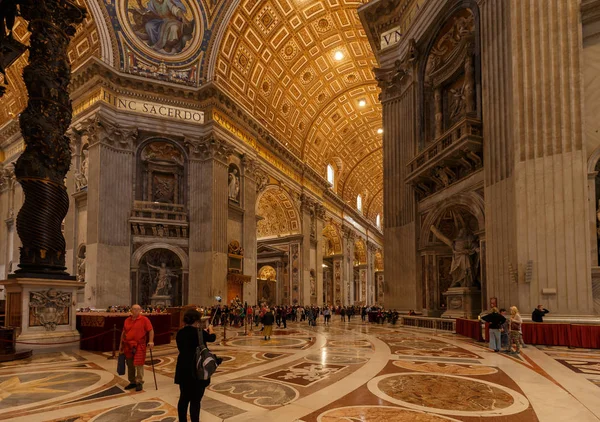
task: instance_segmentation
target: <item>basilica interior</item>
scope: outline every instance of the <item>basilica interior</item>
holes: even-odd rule
[[[600,0],[38,0],[0,0],[0,324],[13,330],[0,340],[30,351],[19,360],[0,359],[0,421],[175,421],[178,392],[172,382],[178,350],[173,339],[181,309],[229,304],[332,308],[332,325],[309,326],[295,321],[286,329],[276,327],[273,341],[263,340],[256,326],[217,327],[216,352],[225,358],[202,402],[202,420],[260,421],[562,421],[600,421],[597,393],[600,377]],[[113,328],[108,310],[135,305],[173,315],[159,344],[144,366],[159,379],[155,390],[148,379],[143,394],[124,391],[126,381],[115,374],[110,332],[98,349],[83,341],[90,329]],[[524,313],[523,338],[530,346],[517,356],[495,353],[486,346],[489,328],[479,318],[495,309],[513,307]],[[345,320],[339,309],[351,307],[397,313],[399,320],[374,326],[374,318]],[[540,304],[551,312],[536,326],[529,315]]]

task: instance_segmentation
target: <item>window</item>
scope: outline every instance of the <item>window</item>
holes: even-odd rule
[[[362,212],[362,196],[359,194],[357,197],[356,204],[357,210],[360,212]]]
[[[381,219],[380,214],[377,214],[376,219],[376,225],[380,230],[381,228]]]
[[[333,186],[334,186],[335,178],[335,172],[333,166],[330,164],[328,164],[327,167],[327,181]]]

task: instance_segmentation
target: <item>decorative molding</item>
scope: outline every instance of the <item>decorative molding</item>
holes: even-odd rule
[[[138,132],[137,128],[127,127],[123,127],[116,123],[111,123],[99,114],[96,114],[95,116],[82,123],[81,128],[82,134],[87,136],[90,148],[98,144],[103,144],[115,148],[132,152],[138,136]]]
[[[185,139],[184,143],[188,148],[190,155],[190,159],[197,159],[202,161],[213,160],[217,161],[225,165],[228,165],[229,157],[233,154],[234,150],[229,143],[219,138],[213,134],[211,134],[199,140],[194,140],[187,138]]]

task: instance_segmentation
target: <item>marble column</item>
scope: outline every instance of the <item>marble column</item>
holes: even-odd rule
[[[484,134],[486,145],[485,170],[486,226],[488,298],[497,296],[500,306],[516,305],[526,311],[541,303],[552,311],[553,317],[591,314],[593,310],[588,208],[586,152],[583,140],[581,62],[582,46],[579,0],[568,0],[542,3],[517,0],[502,2],[486,0],[481,4],[481,28]]]
[[[346,226],[342,226],[342,242],[344,258],[343,260],[344,264],[343,268],[342,289],[342,304],[345,306],[350,305],[354,303],[354,244],[356,236],[353,230]]]
[[[367,294],[366,305],[373,305],[376,301],[375,291],[376,289],[375,266],[375,254],[377,250],[377,246],[375,243],[368,241],[367,244]]]
[[[344,281],[344,258],[343,254],[333,256],[333,295],[332,302],[333,306],[343,305],[344,301],[344,295],[343,297],[344,287],[343,289]]]
[[[302,234],[303,236],[301,250],[301,254],[302,258],[301,263],[301,275],[299,288],[300,292],[299,300],[301,305],[308,305],[312,304],[314,298],[311,294],[311,276],[310,272],[312,268],[311,265],[311,237],[314,237],[315,229],[313,224],[314,214],[314,200],[303,194],[300,198],[300,211],[302,226]]]
[[[212,304],[215,296],[220,296],[226,300],[227,296],[228,241],[227,236],[228,206],[228,160],[233,151],[227,143],[213,134],[201,139],[185,139],[190,153],[188,166],[189,196],[189,231],[190,235],[189,242],[190,276],[188,297],[190,304]]]
[[[89,162],[87,200],[88,208],[86,262],[86,283],[84,297],[84,305],[102,308],[112,305],[130,304],[131,299],[130,262],[131,249],[130,240],[130,228],[128,220],[133,204],[133,183],[134,155],[133,150],[137,136],[137,130],[133,128],[124,128],[97,115],[83,125],[83,131],[89,142]]]
[[[242,246],[244,250],[243,273],[251,277],[251,281],[244,284],[243,300],[250,304],[255,304],[259,298],[257,296],[257,281],[256,277],[257,265],[257,228],[256,211],[257,185],[256,181],[258,166],[256,160],[245,156],[242,161],[243,183],[243,194],[242,207],[244,208],[243,223],[243,235]],[[279,261],[277,269],[278,287],[280,274]],[[279,304],[280,297],[277,298]]]
[[[315,213],[316,219],[315,223],[316,227],[316,269],[316,276],[317,304],[320,307],[324,305],[323,298],[325,286],[324,285],[323,262],[323,242],[324,238],[322,234],[324,226],[325,214],[325,207],[321,204],[315,204]]]

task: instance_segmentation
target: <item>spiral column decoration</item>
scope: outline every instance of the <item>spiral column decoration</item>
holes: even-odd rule
[[[70,141],[65,134],[71,123],[72,107],[68,90],[71,71],[67,55],[67,47],[76,30],[75,25],[81,23],[85,17],[86,10],[68,0],[20,0],[20,15],[27,21],[30,33],[29,63],[22,72],[29,97],[28,106],[20,116],[20,125],[26,148],[15,165],[15,174],[25,194],[25,201],[17,217],[17,231],[22,243],[18,275],[45,278],[69,278],[65,265],[66,244],[61,229],[62,222],[68,212],[69,200],[64,182],[71,163]]]

